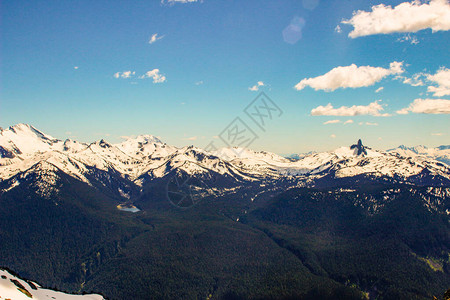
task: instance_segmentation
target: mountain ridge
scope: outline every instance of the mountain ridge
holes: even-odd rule
[[[377,177],[386,176],[402,178],[407,181],[409,177],[418,175],[425,171],[434,176],[441,176],[450,181],[450,167],[428,156],[419,155],[407,156],[409,148],[401,147],[388,151],[374,150],[363,145],[361,141],[350,147],[341,147],[333,151],[307,154],[296,159],[288,159],[270,152],[239,148],[223,148],[213,152],[208,152],[200,148],[191,146],[179,148],[165,144],[160,139],[150,135],[142,135],[128,139],[118,144],[111,144],[103,139],[87,144],[68,139],[64,141],[56,139],[27,124],[18,124],[0,132],[0,180],[6,180],[19,172],[23,172],[39,161],[49,161],[63,171],[88,183],[86,173],[92,168],[108,172],[113,169],[123,177],[140,184],[138,179],[145,177],[149,178],[164,177],[174,168],[183,168],[188,174],[207,173],[211,170],[223,175],[240,173],[250,178],[261,177],[276,179],[290,177],[294,177],[300,180],[312,176],[318,176],[331,169],[337,177],[348,177],[365,174]],[[442,145],[442,151],[449,151]]]
[[[193,146],[177,148],[147,136],[137,137],[118,145],[102,140],[89,144],[56,140],[49,144],[27,126],[19,137],[9,131],[10,139],[2,138],[0,146],[11,152],[11,143],[32,143],[26,151],[18,151],[13,158],[3,155],[0,159],[0,265],[13,269],[25,278],[34,278],[46,285],[73,292],[100,292],[110,299],[145,299],[154,298],[177,299],[184,294],[185,298],[242,299],[366,299],[370,293],[369,299],[426,299],[439,294],[448,286],[450,265],[448,258],[448,217],[450,213],[450,169],[444,163],[421,157],[415,158],[373,149],[360,143],[328,152],[312,153],[296,159],[287,159],[269,152],[238,148],[228,148],[211,153]]]

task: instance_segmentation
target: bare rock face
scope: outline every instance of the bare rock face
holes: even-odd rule
[[[356,155],[359,156],[363,156],[367,155],[367,152],[364,145],[362,143],[361,139],[359,139],[358,142],[350,147],[351,149],[355,149]]]

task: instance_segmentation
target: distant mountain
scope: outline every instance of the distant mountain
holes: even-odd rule
[[[404,157],[411,157],[427,159],[432,159],[446,163],[448,165],[450,165],[450,145],[444,145],[437,147],[433,148],[429,148],[425,146],[420,145],[420,146],[408,147],[401,145],[396,148],[390,149],[386,152],[396,153]]]

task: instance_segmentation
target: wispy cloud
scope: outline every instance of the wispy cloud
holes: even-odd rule
[[[264,82],[260,81],[258,81],[257,84],[254,85],[254,86],[247,88],[251,91],[258,91],[260,87],[265,86]]]
[[[407,77],[399,76],[398,79],[402,79],[404,84],[407,84],[415,87],[418,86],[423,86],[424,84],[423,80],[422,78],[427,75],[423,73],[416,73],[418,74],[414,74],[413,76],[409,78]]]
[[[341,123],[341,121],[339,120],[331,120],[327,121],[323,123],[324,125],[333,124]]]
[[[383,107],[379,102],[379,100],[373,102],[366,106],[362,105],[354,105],[350,107],[342,106],[338,108],[334,108],[332,104],[330,103],[325,106],[319,106],[311,110],[311,116],[351,116],[362,115],[385,116],[389,116],[389,114],[382,114]]]
[[[156,33],[152,35],[149,40],[149,44],[152,44],[159,40],[160,40],[165,37],[165,35],[159,36],[158,37],[158,33]]]
[[[433,97],[439,97],[446,96],[450,95],[450,69],[445,67],[441,67],[435,74],[429,74],[422,72],[414,74],[413,76],[409,78],[398,75],[396,78],[397,79],[403,80],[403,83],[413,86],[424,86],[427,82],[429,85],[427,89],[428,93],[433,93]]]
[[[434,75],[427,74],[427,80],[428,80],[438,85],[436,86],[429,86],[428,88],[428,92],[434,93],[434,96],[437,97],[447,96],[450,95],[450,69],[443,67],[437,71]]]
[[[399,62],[393,61],[388,69],[380,67],[364,66],[359,67],[354,64],[347,66],[342,66],[334,68],[326,74],[313,78],[306,78],[300,81],[294,88],[298,90],[301,90],[308,86],[316,90],[333,91],[339,88],[355,88],[371,86],[389,75],[404,73],[403,66],[403,62]]]
[[[78,66],[74,66],[75,71],[76,70],[80,68]]]
[[[442,136],[445,134],[441,133],[431,133],[432,136]]]
[[[380,87],[374,91],[376,92],[374,93],[378,93],[384,90],[384,87]]]
[[[348,120],[344,122],[344,125],[351,124],[355,122],[352,120]]]
[[[336,138],[336,135],[335,134],[331,134],[330,137],[330,138],[334,138],[332,139]]]
[[[368,122],[359,122],[358,125],[363,126],[361,125],[372,126],[378,126],[378,123]]]
[[[197,81],[196,83],[195,81],[195,85],[201,85],[205,82],[201,81]]]
[[[142,79],[151,78],[153,79],[153,83],[161,83],[166,81],[166,79],[165,75],[161,74],[159,69],[154,69],[149,71],[148,71],[142,75],[137,77],[137,78]],[[112,76],[117,79],[121,78],[124,79],[135,78],[136,72],[134,71],[126,71],[122,72],[117,72]],[[132,82],[132,84],[136,84],[136,82]]]
[[[450,6],[447,0],[432,0],[428,3],[423,3],[416,1],[402,3],[393,8],[389,5],[381,4],[373,6],[369,12],[359,10],[354,13],[351,19],[342,21],[343,24],[348,24],[353,26],[353,30],[349,33],[349,37],[353,38],[377,34],[388,34],[398,32],[417,32],[417,31],[430,28],[433,32],[450,30]]]
[[[402,37],[397,39],[397,41],[402,42],[408,42],[413,45],[415,45],[419,43],[419,39],[418,41],[417,37],[413,36],[412,35],[408,33],[409,34],[407,34]]]
[[[183,138],[183,140],[194,141],[198,139],[198,137],[197,136],[193,136],[191,137]]]
[[[125,79],[133,77],[135,75],[135,71],[125,71],[123,72],[118,72],[113,75],[113,77],[117,79],[119,78],[123,78]]]
[[[161,83],[166,81],[166,77],[162,74],[160,74],[160,70],[158,69],[154,69],[149,71],[148,71],[143,75],[138,78],[142,79],[151,78],[153,79],[153,83]]]
[[[200,3],[204,1],[201,0],[161,0],[161,4],[173,4],[171,5],[178,3],[182,4],[191,3],[200,2]]]
[[[433,114],[450,114],[450,100],[440,99],[416,99],[407,107],[397,111],[398,114],[407,114],[410,112],[414,113]]]

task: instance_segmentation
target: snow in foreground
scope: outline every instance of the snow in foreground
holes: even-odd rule
[[[84,295],[73,295],[42,288],[42,287],[34,282],[23,280],[9,273],[8,271],[0,269],[0,299],[23,300],[35,299],[39,300],[43,299],[68,300],[105,300],[101,295],[94,294]]]

